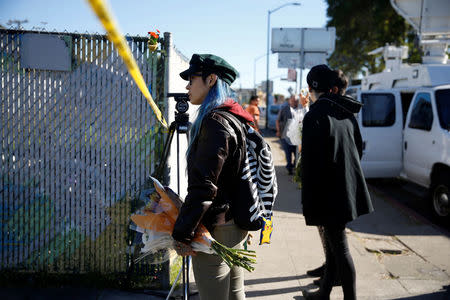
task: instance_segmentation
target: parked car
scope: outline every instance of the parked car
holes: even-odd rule
[[[269,106],[268,117],[268,128],[274,130],[276,130],[276,122],[280,108],[281,108],[281,104],[273,104]]]

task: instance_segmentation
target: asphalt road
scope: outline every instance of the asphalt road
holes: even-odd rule
[[[450,223],[449,219],[445,220],[439,220],[433,215],[427,189],[424,188],[413,183],[407,182],[400,179],[369,179],[367,182],[372,188],[381,193],[390,201],[398,205],[402,208],[410,213],[420,217],[423,220],[434,225],[449,236],[450,236]]]

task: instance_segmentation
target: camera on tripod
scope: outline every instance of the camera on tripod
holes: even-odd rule
[[[189,114],[185,113],[188,111],[189,107],[189,98],[188,94],[184,93],[169,93],[168,92],[167,97],[174,97],[174,98],[176,102],[175,108],[176,110],[175,114],[175,118],[176,130],[180,133],[187,133],[189,129],[190,124],[189,123]]]

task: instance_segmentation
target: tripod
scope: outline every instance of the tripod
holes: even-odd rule
[[[177,193],[180,194],[180,148],[179,144],[180,138],[180,134],[186,134],[187,140],[189,143],[189,131],[190,127],[189,118],[189,114],[186,113],[189,107],[188,103],[189,99],[188,95],[183,93],[169,93],[166,97],[174,97],[176,102],[175,121],[172,122],[169,127],[169,134],[163,148],[163,152],[159,163],[153,175],[156,178],[163,178],[164,167],[167,162],[169,152],[175,132],[176,130],[177,134]],[[183,282],[183,300],[187,300],[190,296],[189,281],[190,257],[182,257],[182,268],[176,278],[168,294],[166,299],[170,298],[172,293],[181,273],[183,274],[182,278]]]

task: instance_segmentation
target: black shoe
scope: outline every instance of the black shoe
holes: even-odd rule
[[[308,270],[306,273],[307,275],[315,277],[319,277],[323,276],[325,268],[325,265],[323,265],[317,268],[312,270]]]
[[[313,292],[305,291],[306,290],[302,291],[303,297],[308,300],[328,300],[330,299],[329,296],[325,296],[320,294],[320,290],[318,291]]]
[[[319,286],[321,285],[322,278],[318,278],[318,279],[313,280],[313,284]],[[333,286],[342,286],[342,282],[338,279],[335,279],[333,283]]]
[[[293,167],[290,167],[286,166],[286,168],[288,172],[289,175],[293,175]]]

